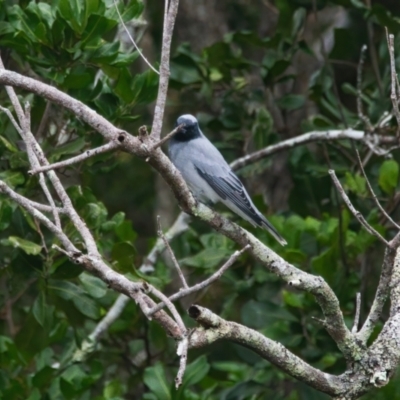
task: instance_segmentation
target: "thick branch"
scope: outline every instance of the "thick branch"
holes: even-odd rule
[[[188,311],[189,315],[199,323],[202,327],[194,329],[189,336],[189,348],[196,348],[205,346],[222,339],[230,340],[251,349],[261,356],[280,368],[287,373],[316,389],[328,394],[334,395],[343,390],[343,383],[341,379],[332,375],[324,373],[312,367],[292,353],[279,343],[267,338],[260,333],[254,330],[234,322],[225,320],[221,318],[207,309],[193,304]]]

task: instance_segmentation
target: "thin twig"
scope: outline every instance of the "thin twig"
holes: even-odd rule
[[[12,123],[14,127],[20,135],[22,138],[23,132],[21,128],[18,124],[14,117],[13,116],[11,112],[11,111],[4,107],[0,106],[0,110],[4,112],[8,117]]]
[[[169,253],[172,260],[174,266],[179,276],[183,286],[186,289],[190,288],[189,287],[183,274],[178,262],[170,245],[168,241],[162,231],[160,220],[160,216],[158,214],[157,218],[158,232],[157,230],[158,235],[164,242],[165,246],[167,249]]]
[[[394,44],[394,34],[388,34],[388,31],[386,27],[386,33],[387,41],[389,52],[390,59],[391,79],[391,95],[390,97],[392,102],[394,114],[396,118],[398,127],[397,131],[399,135],[400,129],[400,113],[398,103],[398,95],[396,85],[397,81],[397,77],[395,65]]]
[[[376,237],[383,243],[388,247],[391,245],[386,241],[386,239],[381,236],[379,232],[378,232],[370,225],[368,223],[360,212],[355,209],[350,200],[345,192],[336,175],[334,170],[329,170],[329,173],[337,189],[341,195],[344,201],[351,212],[365,229],[372,235]]]
[[[5,194],[14,201],[29,212],[33,217],[37,219],[45,226],[60,240],[63,245],[68,251],[77,252],[78,251],[61,229],[58,227],[38,210],[32,206],[32,202],[28,199],[20,195],[14,191],[4,182],[0,180],[0,192]]]
[[[50,112],[51,107],[51,103],[52,102],[48,101],[46,102],[46,106],[41,119],[38,129],[36,132],[36,135],[35,135],[38,141],[40,141],[43,133],[47,124],[48,119]]]
[[[183,124],[182,124],[178,126],[172,131],[165,136],[154,145],[152,146],[151,151],[152,151],[163,145],[166,142],[172,138],[183,126]]]
[[[152,294],[164,303],[171,313],[175,321],[179,327],[181,331],[182,337],[186,332],[186,328],[181,317],[176,308],[170,299],[160,291],[153,286],[145,283],[144,287],[147,292]],[[154,307],[146,311],[146,316],[149,317],[155,313],[151,311],[153,311],[155,307]]]
[[[21,127],[23,128],[24,132],[23,138],[27,148],[28,157],[30,161],[31,167],[36,168],[40,166],[39,159],[35,153],[33,141],[32,142],[33,135],[30,130],[30,107],[29,103],[25,103],[25,108],[24,119],[20,121]],[[43,174],[39,174],[39,183],[52,209],[54,220],[57,227],[61,229],[61,223],[60,219],[55,202],[46,183],[45,178]]]
[[[154,265],[159,255],[165,248],[165,243],[162,238],[158,238],[155,244],[150,252],[144,260],[142,264],[138,270],[142,273],[150,273],[154,271]],[[188,229],[188,224],[190,217],[187,213],[181,212],[169,230],[165,234],[165,238],[170,241],[177,236]]]
[[[132,37],[122,18],[122,17],[118,8],[117,2],[118,1],[114,0],[114,4],[119,18],[121,23],[124,28],[126,32],[126,33],[134,46],[136,50],[144,61],[155,73],[159,75],[160,74],[158,70],[154,68],[141,51]]]
[[[116,141],[111,141],[106,144],[96,148],[88,150],[74,157],[55,163],[44,166],[39,167],[28,171],[29,174],[34,175],[43,172],[56,169],[65,167],[82,161],[92,157],[115,149],[120,146],[120,142]]]
[[[365,58],[365,53],[367,49],[367,45],[363,45],[361,49],[359,62],[357,70],[357,109],[359,118],[363,121],[365,128],[368,132],[372,132],[373,128],[371,123],[368,117],[363,113],[362,94],[362,75]]]
[[[362,327],[357,334],[357,338],[366,344],[376,324],[379,320],[381,316],[384,305],[390,293],[390,284],[394,263],[395,256],[396,252],[391,248],[387,248],[385,252],[379,281],[374,300],[368,315]]]
[[[353,334],[357,333],[359,324],[360,317],[361,303],[361,293],[358,292],[356,295],[356,309],[353,327],[351,331]]]
[[[225,272],[237,259],[242,254],[252,246],[247,245],[239,251],[235,251],[230,257],[223,265],[220,269],[219,269],[207,279],[191,287],[186,289],[182,289],[178,292],[170,296],[169,299],[170,301],[174,301],[181,298],[203,289],[221,277]],[[163,308],[166,304],[162,302],[150,310],[149,310],[148,314],[151,315],[156,312]]]
[[[359,163],[360,168],[365,179],[370,193],[374,200],[376,204],[383,214],[396,228],[400,230],[400,226],[393,220],[380,203],[376,195],[373,190],[365,171],[358,150],[356,152]]]

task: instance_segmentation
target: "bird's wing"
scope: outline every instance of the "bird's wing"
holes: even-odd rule
[[[203,162],[199,162],[194,165],[199,174],[212,188],[223,200],[228,200],[233,203],[236,207],[253,220],[259,224],[261,223],[260,216],[257,211],[239,178],[232,172],[228,166],[225,167],[213,165],[211,163]]]

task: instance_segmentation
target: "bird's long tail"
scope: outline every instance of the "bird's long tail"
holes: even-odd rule
[[[260,215],[261,221],[261,227],[262,227],[269,231],[270,234],[283,246],[287,245],[287,243],[285,239],[280,235],[272,224],[262,215]]]

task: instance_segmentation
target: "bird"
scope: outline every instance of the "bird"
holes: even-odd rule
[[[220,152],[201,131],[198,121],[193,115],[185,114],[178,118],[175,125],[177,131],[169,141],[169,156],[171,161],[179,171],[196,199],[207,205],[214,204],[220,201],[235,213],[252,224],[265,229],[283,246],[287,244],[286,240],[282,237],[274,227],[261,213],[253,203],[243,184],[231,169]]]

